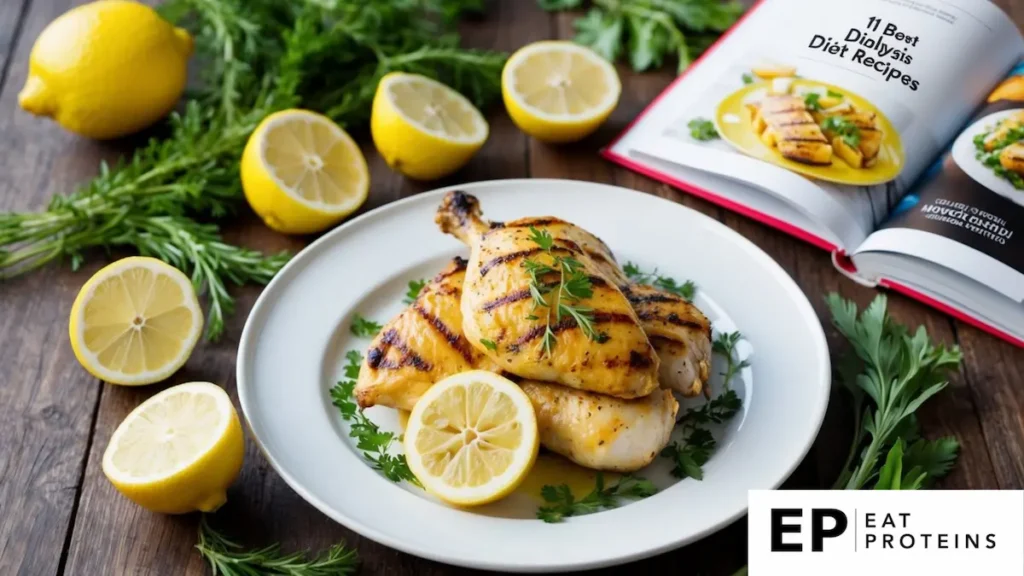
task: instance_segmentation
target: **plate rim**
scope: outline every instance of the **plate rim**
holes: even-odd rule
[[[251,399],[247,391],[248,372],[246,365],[258,336],[253,334],[253,319],[263,316],[263,309],[272,300],[275,287],[288,281],[292,274],[349,227],[400,209],[407,204],[439,198],[451,190],[507,185],[570,185],[595,187],[635,194],[641,194],[676,208],[689,211],[763,257],[779,278],[788,292],[797,295],[795,302],[809,317],[817,319],[817,314],[803,290],[778,262],[755,243],[722,222],[689,207],[666,198],[622,186],[579,180],[551,178],[510,178],[485,180],[449,185],[422,192],[381,205],[345,222],[324,234],[296,253],[262,290],[249,312],[237,347],[235,369],[236,391],[249,436],[272,468],[297,495],[332,520],[361,536],[387,547],[418,557],[454,566],[512,573],[558,573],[615,566],[646,559],[681,547],[704,538],[726,527],[748,513],[748,506],[739,509],[716,525],[709,526],[672,542],[616,557],[548,565],[513,565],[492,561],[468,561],[439,554],[388,536],[376,528],[349,517],[320,499],[289,473],[269,451],[255,430],[249,416]],[[813,338],[817,344],[816,355],[823,360],[819,377],[824,392],[815,408],[817,415],[812,427],[814,431],[782,476],[771,484],[774,491],[789,478],[811,450],[824,422],[831,394],[832,361],[821,322],[813,323]]]

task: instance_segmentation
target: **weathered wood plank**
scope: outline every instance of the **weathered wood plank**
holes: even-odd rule
[[[95,265],[77,273],[51,268],[0,284],[0,447],[0,573],[55,575],[64,559],[66,539],[74,512],[98,397],[99,384],[78,366],[67,342],[67,316],[76,291]],[[17,97],[26,77],[28,56],[37,35],[49,21],[69,7],[68,1],[12,1],[0,5],[0,148],[0,210],[26,210],[42,208],[52,194],[71,190],[77,181],[95,172],[99,159],[110,155],[104,148],[65,133],[49,121],[30,116],[18,108]]]

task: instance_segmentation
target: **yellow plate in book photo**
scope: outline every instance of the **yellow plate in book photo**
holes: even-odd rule
[[[820,82],[792,77],[779,77],[748,85],[723,99],[715,112],[715,125],[723,139],[744,153],[797,173],[816,179],[854,186],[870,186],[886,183],[898,177],[906,162],[900,136],[884,113],[867,100],[843,88]]]

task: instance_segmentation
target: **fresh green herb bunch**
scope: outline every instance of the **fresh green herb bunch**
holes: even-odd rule
[[[1010,128],[1001,138],[991,143],[991,150],[987,149],[987,141],[993,131],[987,131],[974,137],[973,142],[976,148],[976,158],[984,165],[992,170],[995,174],[1011,183],[1017,190],[1024,190],[1024,178],[1016,172],[1006,169],[1002,164],[1000,158],[1001,153],[1007,146],[1024,140],[1024,126]],[[995,130],[998,126],[993,128]]]
[[[55,196],[45,211],[37,213],[0,213],[0,279],[26,273],[64,257],[77,270],[89,248],[126,248],[161,259],[190,274],[197,291],[205,292],[209,301],[205,336],[216,340],[234,306],[227,284],[267,283],[290,257],[285,253],[269,256],[222,242],[217,226],[204,222],[234,215],[243,203],[238,167],[246,139],[264,117],[276,111],[299,106],[320,111],[347,128],[366,125],[379,78],[392,71],[409,71],[440,79],[482,106],[500,93],[500,74],[506,55],[459,48],[453,25],[464,13],[482,8],[479,0],[171,0],[159,7],[164,16],[193,32],[197,49],[193,63],[202,67],[199,83],[180,112],[171,115],[165,135],[153,139],[127,159],[113,166],[101,165],[99,176],[70,194]]]
[[[735,23],[744,10],[742,5],[736,1],[708,0],[592,0],[590,10],[575,22],[576,42],[590,47],[609,61],[616,61],[625,49],[631,66],[636,72],[659,67],[669,58],[676,57],[678,71],[682,72],[726,30]],[[544,10],[557,11],[584,8],[588,3],[583,0],[537,0]]]

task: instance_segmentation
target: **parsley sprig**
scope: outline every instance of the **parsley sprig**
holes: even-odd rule
[[[723,392],[699,407],[689,409],[680,419],[676,426],[682,430],[682,439],[673,442],[663,449],[661,456],[672,460],[674,465],[671,473],[678,478],[693,478],[697,480],[703,480],[702,467],[710,458],[717,445],[717,441],[706,426],[713,424],[722,424],[732,419],[742,409],[742,400],[730,386],[731,380],[744,367],[749,366],[749,360],[736,358],[735,345],[743,338],[739,332],[719,334],[713,343],[712,350],[726,359],[727,365],[723,375]]]
[[[735,348],[737,343],[743,338],[739,331],[728,333],[720,333],[715,339],[712,344],[712,351],[723,357],[726,361],[726,366],[725,371],[721,373],[724,377],[724,381],[723,385],[726,390],[730,390],[730,383],[733,377],[743,369],[750,366],[749,359],[738,359]]]
[[[340,576],[355,573],[359,560],[355,550],[347,548],[344,543],[336,544],[323,553],[310,559],[307,552],[300,551],[287,554],[282,553],[278,544],[250,551],[244,551],[240,545],[230,540],[210,526],[205,515],[201,516],[199,528],[199,542],[195,547],[210,565],[212,576],[254,576],[259,575],[276,576]]]
[[[657,488],[649,480],[631,475],[622,476],[615,484],[606,485],[603,474],[599,472],[595,480],[595,488],[583,498],[577,500],[567,484],[542,486],[541,495],[547,504],[537,510],[537,517],[545,522],[556,523],[567,517],[593,513],[619,506],[622,498],[642,499],[657,494]]]
[[[371,338],[377,335],[382,330],[383,326],[376,322],[367,319],[358,314],[356,314],[350,327],[350,332],[355,336],[363,338]]]
[[[858,147],[861,141],[861,130],[855,123],[848,119],[841,116],[836,115],[825,118],[821,125],[821,129],[827,133],[832,133],[837,135],[848,145],[854,148]]]
[[[534,259],[523,260],[523,266],[530,277],[529,290],[534,306],[534,312],[527,319],[545,321],[545,328],[542,340],[542,346],[545,356],[549,358],[557,342],[557,336],[552,327],[552,315],[557,326],[566,316],[572,319],[581,330],[589,339],[602,343],[608,336],[596,331],[593,325],[593,309],[578,305],[581,301],[590,298],[593,294],[592,283],[581,262],[573,257],[555,254],[555,241],[548,231],[530,226],[531,239],[551,260],[550,265]],[[547,282],[544,278],[558,274],[558,282]],[[543,308],[543,318],[536,314]]]
[[[672,278],[660,275],[656,268],[651,272],[644,272],[637,265],[632,262],[628,262],[623,266],[623,270],[628,279],[634,283],[648,285],[681,297],[688,301],[692,301],[696,291],[696,285],[693,281],[688,280],[680,284]]]
[[[347,362],[344,368],[345,379],[338,382],[330,391],[332,402],[339,410],[343,419],[350,423],[350,436],[357,439],[357,449],[363,451],[365,459],[388,479],[394,482],[407,481],[419,486],[419,482],[409,468],[404,454],[391,454],[390,449],[392,443],[398,440],[398,434],[381,431],[378,426],[364,415],[353,399],[354,388],[359,375],[362,356],[359,352],[352,350],[346,353]]]
[[[660,66],[669,58],[676,57],[677,68],[680,73],[723,32],[736,22],[744,9],[740,2],[716,0],[592,0],[590,10],[575,22],[576,42],[588,46],[610,61],[615,61],[626,49],[630,64],[634,70],[641,71]],[[547,11],[584,8],[585,0],[538,0],[539,5]]]
[[[691,138],[700,141],[709,141],[719,139],[720,136],[713,122],[705,118],[694,118],[689,121],[687,125],[689,129]]]
[[[420,293],[427,283],[427,279],[419,279],[417,280],[412,280],[408,282],[408,289],[402,303],[408,304],[412,304],[418,297]]]

